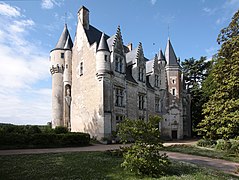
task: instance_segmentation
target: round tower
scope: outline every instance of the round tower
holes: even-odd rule
[[[66,74],[64,70],[65,70],[66,61],[68,64],[71,58],[71,51],[72,43],[66,24],[58,42],[56,46],[50,53],[50,71],[52,75],[52,127],[54,128],[57,126],[64,126],[64,117],[63,113],[64,109],[64,81],[71,81],[71,78],[69,77],[69,73]],[[68,66],[69,68],[69,63]]]
[[[103,32],[100,40],[99,45],[97,49],[96,58],[96,68],[97,76],[103,75],[103,74],[111,72],[111,65],[110,58],[110,54],[107,42],[106,41],[105,35]]]

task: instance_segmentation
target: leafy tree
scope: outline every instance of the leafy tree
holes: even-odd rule
[[[206,61],[206,57],[202,56],[199,60],[194,59],[193,57],[189,59],[185,59],[185,61],[181,63],[183,72],[185,77],[187,89],[188,89],[191,95],[191,103],[192,127],[194,133],[196,133],[196,128],[198,124],[203,118],[202,111],[202,107],[204,103],[208,101],[208,95],[204,93],[202,86],[203,83],[207,77],[211,68],[211,61]]]
[[[124,161],[121,165],[127,170],[129,170],[139,175],[147,175],[151,176],[156,177],[163,174],[170,163],[166,154],[160,154],[160,152],[162,145],[160,138],[160,133],[158,128],[161,118],[157,116],[153,116],[155,117],[150,117],[148,121],[138,120],[134,120],[126,119],[118,125],[118,135],[124,143],[130,140],[134,140],[135,143],[128,148],[127,147],[127,151],[124,151],[123,154]]]
[[[213,80],[214,88],[215,88],[214,92],[207,103],[204,105],[203,112],[205,116],[204,120],[199,124],[199,132],[208,138],[215,139],[223,138],[225,139],[234,138],[239,136],[239,90],[239,37],[239,9],[233,17],[231,22],[227,28],[222,29],[218,37],[218,43],[222,44],[220,50],[218,54],[218,58],[214,66],[210,76]]]

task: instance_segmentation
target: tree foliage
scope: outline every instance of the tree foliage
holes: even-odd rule
[[[239,36],[238,32],[239,26],[238,27],[239,17],[239,9],[233,17],[231,22],[227,28],[222,29],[218,37],[218,43],[222,44],[218,54],[217,60],[210,75],[214,85],[214,92],[211,96],[208,102],[204,105],[203,112],[205,116],[204,120],[199,124],[200,129],[199,132],[208,138],[215,139],[223,138],[225,139],[234,138],[239,136],[239,78]]]
[[[148,121],[138,120],[134,120],[126,119],[118,125],[118,135],[123,142],[126,142],[133,139],[135,143],[128,148],[127,147],[127,151],[124,151],[123,156],[124,160],[122,164],[121,164],[125,169],[135,173],[139,175],[146,175],[156,177],[163,174],[170,163],[166,154],[162,154],[159,152],[162,148],[162,144],[160,140],[160,132],[158,128],[161,118],[157,116],[153,116],[155,117],[150,117]]]
[[[206,61],[206,57],[202,56],[199,60],[194,59],[193,57],[189,59],[185,59],[185,61],[181,63],[183,72],[185,77],[187,89],[189,90],[191,97],[191,109],[193,132],[196,133],[196,128],[198,124],[203,118],[202,111],[202,107],[204,103],[208,100],[208,96],[203,90],[202,85],[207,77],[210,71],[212,62],[210,61]]]

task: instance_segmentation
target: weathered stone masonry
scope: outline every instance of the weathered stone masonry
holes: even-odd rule
[[[116,130],[116,124],[126,118],[147,120],[150,115],[159,115],[163,117],[162,121],[159,125],[162,137],[172,139],[181,139],[185,136],[191,136],[190,101],[190,96],[185,89],[183,76],[179,63],[169,39],[168,40],[164,54],[161,49],[152,59],[147,59],[144,55],[143,48],[141,42],[134,50],[132,44],[124,45],[120,27],[118,27],[114,36],[108,36],[90,24],[89,19],[89,10],[83,6],[78,13],[78,21],[75,38],[73,43],[66,24],[55,48],[51,51],[50,56],[51,63],[50,67],[50,71],[52,75],[52,125],[54,129],[57,126],[67,126],[71,131],[82,132],[87,132],[99,139],[110,136],[112,132]]]

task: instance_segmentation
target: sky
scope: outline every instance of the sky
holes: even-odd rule
[[[206,56],[210,60],[212,56],[219,49],[216,40],[220,30],[228,25],[233,15],[239,8],[239,0],[128,0],[103,0],[99,1],[87,0],[5,0],[7,1],[0,1],[0,73],[1,80],[0,87],[0,123],[25,124],[33,124],[44,125],[51,121],[51,75],[49,69],[49,53],[55,46],[62,32],[66,22],[72,38],[74,40],[77,21],[77,13],[82,4],[90,10],[90,24],[102,31],[111,36],[115,34],[118,26],[120,24],[124,44],[133,43],[134,49],[140,41],[143,46],[145,57],[151,59],[158,52],[160,48],[164,51],[169,36],[176,54],[182,61],[192,57],[198,59],[202,56]]]

